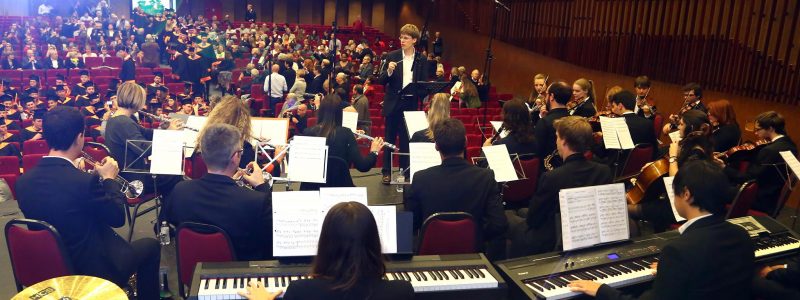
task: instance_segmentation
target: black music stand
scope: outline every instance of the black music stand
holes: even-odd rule
[[[410,83],[403,88],[400,92],[400,97],[418,97],[421,99],[428,95],[440,92],[446,89],[450,84],[449,80],[448,82],[414,82]]]

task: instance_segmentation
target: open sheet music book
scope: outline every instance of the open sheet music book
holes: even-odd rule
[[[567,251],[592,246],[598,244],[619,241],[629,239],[629,228],[627,206],[624,187],[623,183],[611,184],[568,189],[562,189],[559,193],[563,250]]]
[[[600,116],[600,123],[603,134],[603,139],[606,149],[631,149],[635,147],[627,124],[624,118],[610,118]]]
[[[800,161],[798,161],[797,157],[790,151],[781,151],[780,154],[796,177],[800,178]]]
[[[427,129],[429,126],[426,114],[424,111],[403,111],[405,123],[407,128],[409,139],[418,131]]]

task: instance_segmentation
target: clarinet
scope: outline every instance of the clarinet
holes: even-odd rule
[[[167,128],[170,121],[172,121],[168,118],[166,118],[153,114],[152,114],[143,110],[139,110],[139,113],[143,114],[148,117],[155,120],[158,120],[162,125],[166,124]],[[182,129],[187,129],[192,131],[199,132],[199,130],[194,128],[188,127],[184,125]]]
[[[361,138],[364,138],[372,141],[376,138],[367,135],[356,132],[354,132],[355,135]],[[383,142],[383,147],[386,147],[396,151],[399,149],[398,147],[392,144],[387,142]]]

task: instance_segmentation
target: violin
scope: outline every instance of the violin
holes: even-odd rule
[[[669,159],[665,156],[657,160],[649,163],[644,166],[640,174],[636,178],[632,180],[633,187],[626,192],[626,199],[628,204],[638,204],[643,200],[648,189],[661,178],[669,173]]]
[[[742,145],[735,146],[726,151],[715,154],[715,157],[719,159],[726,160],[731,157],[735,155],[740,155],[743,153],[751,153],[772,142],[771,141],[763,140],[758,140],[760,141],[752,142],[748,141],[741,144]]]

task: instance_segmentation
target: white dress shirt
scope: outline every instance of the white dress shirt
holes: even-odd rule
[[[266,77],[264,83],[264,92],[270,92],[270,97],[275,98],[282,98],[284,92],[288,91],[287,83],[285,77],[277,73],[273,73]],[[271,91],[269,91],[270,78],[272,78],[271,83]]]
[[[678,228],[680,234],[684,234],[682,233],[692,225],[690,224],[692,224],[698,220],[711,216],[713,215],[711,214],[708,214],[704,215],[697,217],[691,219],[686,222]]]

